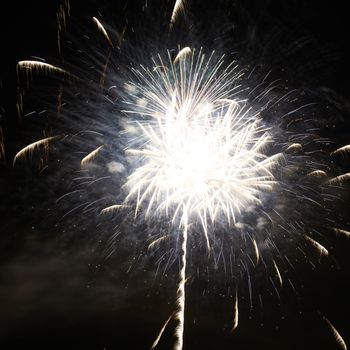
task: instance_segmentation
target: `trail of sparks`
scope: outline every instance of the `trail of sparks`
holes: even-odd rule
[[[102,146],[100,146],[86,156],[81,160],[81,167],[83,168],[87,166],[92,162],[103,148],[103,144]]]
[[[192,54],[192,50],[188,47],[186,47],[179,51],[179,52],[175,58],[174,60],[174,64],[175,64],[188,57],[188,56]]]
[[[256,266],[259,263],[260,255],[257,243],[255,239],[252,240],[253,244],[256,257]]]
[[[151,347],[151,350],[155,349],[157,346],[161,338],[163,333],[171,319],[173,318],[173,313],[166,321],[163,326],[159,332],[158,336],[157,337],[153,343]]]
[[[169,239],[169,235],[165,235],[151,242],[148,246],[148,250],[151,250],[152,249],[160,243],[167,239],[168,237]]]
[[[185,5],[185,0],[176,0],[171,17],[170,22],[170,28],[171,30],[176,21],[180,13],[184,11]]]
[[[339,148],[332,152],[331,151],[331,155],[342,154],[349,152],[350,152],[350,145],[346,145],[344,146]]]
[[[236,288],[235,299],[233,311],[233,323],[232,327],[231,332],[235,332],[234,331],[238,326],[239,320],[239,316],[238,299],[238,295],[237,286]]]
[[[108,42],[111,47],[113,48],[114,46],[106,30],[100,21],[101,20],[99,20],[95,17],[93,17],[93,20],[97,26],[99,31],[101,31],[101,32],[104,36]]]
[[[342,229],[334,228],[334,230],[335,232],[343,235],[347,237],[348,238],[350,238],[350,232]]]
[[[347,350],[347,346],[344,340],[340,334],[337,330],[332,324],[326,317],[323,317],[323,318],[329,327],[330,328],[335,340],[342,350]]]
[[[63,69],[47,63],[41,61],[29,60],[18,61],[17,67],[20,69],[24,69],[28,71],[36,70],[39,71],[43,71],[44,73],[48,73],[55,72],[62,73],[66,75],[71,75],[69,72]]]
[[[328,255],[328,250],[322,245],[318,242],[313,239],[307,235],[304,235],[304,236],[306,239],[308,241],[318,250],[321,256],[324,255]]]
[[[34,151],[42,146],[46,148],[48,147],[49,142],[54,140],[58,138],[57,136],[51,136],[53,137],[49,137],[42,139],[30,144],[19,151],[15,156],[13,162],[14,165],[18,159],[22,157],[24,157],[28,155],[31,155]]]
[[[327,175],[325,171],[321,170],[315,170],[313,171],[309,173],[308,172],[308,176],[322,177],[326,177]]]
[[[299,151],[302,150],[302,145],[299,143],[294,143],[290,145],[287,149],[287,151],[291,150],[295,151]]]
[[[282,277],[278,267],[274,259],[273,260],[273,264],[277,274],[280,285],[282,288],[283,282]]]
[[[182,350],[183,346],[183,339],[185,316],[185,306],[186,296],[185,292],[186,276],[187,252],[187,247],[188,229],[187,224],[182,231],[182,235],[181,254],[180,252],[181,260],[181,268],[179,274],[180,279],[177,292],[177,310],[174,316],[175,320],[177,320],[178,324],[175,331],[176,340],[174,350]]]
[[[350,178],[350,173],[345,173],[347,174],[344,174],[337,176],[333,178],[328,181],[329,184],[336,184],[340,185],[345,181],[349,180]]]
[[[65,32],[67,27],[67,19],[70,15],[70,3],[68,0],[64,0],[64,3],[60,4],[59,9],[57,13],[57,43],[59,54],[60,55],[62,54],[61,49],[61,42],[62,36]]]
[[[101,214],[111,214],[119,210],[128,208],[128,206],[126,205],[121,205],[115,204],[117,205],[113,205],[105,208],[101,210]]]

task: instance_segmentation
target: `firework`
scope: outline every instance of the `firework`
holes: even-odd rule
[[[332,152],[331,151],[331,155],[340,154],[344,154],[345,152],[345,154],[350,151],[350,145],[346,145],[337,149]]]
[[[321,256],[329,256],[327,245],[317,230],[304,222],[303,210],[313,215],[313,209],[317,208],[329,219],[323,192],[344,186],[350,177],[349,173],[339,174],[330,169],[328,160],[313,145],[326,145],[329,141],[317,135],[312,127],[302,132],[295,125],[304,118],[295,118],[314,103],[288,107],[288,112],[281,112],[279,122],[271,122],[265,115],[286,101],[292,100],[291,93],[275,94],[277,82],[267,82],[267,76],[250,86],[255,69],[247,69],[236,60],[211,50],[186,46],[174,48],[163,47],[154,52],[148,52],[144,62],[129,62],[126,68],[113,70],[113,54],[123,55],[123,39],[126,32],[126,24],[117,37],[107,30],[100,19],[93,17],[92,22],[106,42],[108,52],[98,65],[99,76],[92,90],[104,96],[104,103],[113,105],[118,111],[119,121],[105,125],[105,114],[112,120],[112,114],[99,112],[96,106],[96,121],[90,123],[95,130],[80,130],[65,138],[83,143],[83,157],[79,158],[80,170],[86,174],[93,173],[98,162],[107,158],[108,175],[83,178],[83,184],[93,185],[117,174],[118,179],[115,198],[109,206],[97,208],[101,216],[125,216],[125,222],[145,222],[150,226],[162,223],[167,226],[167,233],[162,232],[146,246],[149,253],[160,249],[165,242],[176,241],[179,270],[174,310],[164,324],[152,345],[152,350],[156,347],[171,319],[176,322],[174,349],[182,350],[185,325],[186,283],[189,277],[189,243],[192,238],[201,241],[216,264],[225,249],[229,250],[230,268],[238,261],[243,271],[247,274],[250,303],[252,309],[252,289],[250,269],[263,265],[272,271],[271,283],[279,298],[279,289],[289,282],[282,267],[288,259],[280,250],[277,241],[283,239],[296,241],[299,250],[308,259],[301,246],[310,246]],[[40,61],[27,60],[18,62],[18,70],[27,73],[57,74],[72,78],[77,85],[85,81],[81,74]],[[29,144],[15,155],[14,162],[41,149],[47,150],[49,144],[60,137],[50,136]],[[176,0],[166,23],[170,33],[175,32],[175,24],[186,9],[186,1]],[[61,38],[66,29],[66,21],[70,14],[69,2],[60,8],[58,19],[59,25],[58,39],[61,55]],[[238,285],[234,286],[232,332],[238,327],[239,319]],[[345,155],[350,149],[348,144],[326,154],[332,156]],[[80,207],[90,210],[100,199],[72,208],[62,219]],[[327,321],[339,344],[346,350],[345,344],[338,331]],[[62,113],[63,89],[60,85],[57,107],[57,112]],[[348,237],[350,232],[338,226],[329,229]],[[95,139],[91,146],[82,136],[89,132]],[[85,98],[82,92],[84,103],[90,106],[95,99]],[[108,256],[112,255],[111,243],[108,247]]]
[[[214,223],[219,220],[225,220],[229,223],[234,223],[244,207],[252,203],[260,204],[259,192],[270,190],[275,182],[272,171],[278,162],[279,154],[268,157],[264,152],[271,140],[267,130],[263,125],[257,114],[253,112],[234,96],[239,94],[237,80],[241,74],[232,64],[225,68],[223,57],[215,61],[212,53],[207,59],[202,52],[191,54],[190,48],[184,48],[176,57],[173,64],[169,55],[166,62],[159,56],[154,66],[163,68],[152,71],[148,69],[134,70],[135,75],[139,78],[140,83],[132,85],[136,100],[126,112],[133,115],[142,116],[135,123],[132,136],[137,147],[127,148],[127,154],[133,156],[136,168],[129,176],[125,186],[127,190],[126,203],[136,201],[135,216],[142,207],[146,217],[164,214],[169,216],[172,223],[182,228],[181,261],[180,280],[178,288],[177,311],[173,317],[179,322],[176,332],[177,340],[175,348],[181,350],[184,326],[185,293],[188,225],[200,222],[208,248],[210,249],[208,222]],[[260,259],[257,243],[253,240],[257,263]]]
[[[113,48],[113,44],[107,32],[101,22],[95,17],[93,17],[93,20],[96,24],[98,28],[102,33],[107,40],[111,47]]]
[[[40,72],[41,71],[47,74],[55,72],[61,73],[69,75],[69,74],[66,70],[44,62],[31,60],[23,60],[25,61],[20,61],[17,66],[20,71],[24,70],[31,73],[33,70],[36,71]]]
[[[81,166],[82,168],[86,167],[89,163],[93,161],[100,151],[102,150],[103,146],[100,146],[86,156],[81,160]]]
[[[185,8],[185,0],[176,0],[172,13],[170,21],[170,28],[172,28],[177,19],[177,18],[181,12],[183,12]]]
[[[234,314],[233,321],[232,332],[238,327],[239,319],[239,315],[238,300],[238,296],[237,287],[236,289],[235,299],[234,306]]]
[[[47,150],[49,142],[50,142],[58,138],[57,136],[53,136],[51,137],[47,137],[32,143],[28,145],[19,151],[15,156],[13,162],[13,164],[20,158],[30,155],[37,149],[41,147],[42,147]]]
[[[271,171],[277,164],[280,154],[266,156],[264,152],[271,140],[267,129],[263,125],[257,114],[233,97],[238,92],[235,82],[241,74],[229,66],[218,75],[217,73],[223,62],[222,58],[213,64],[212,54],[207,60],[201,52],[187,61],[181,60],[178,68],[171,63],[166,65],[160,57],[158,62],[153,62],[157,67],[159,62],[164,69],[153,74],[150,70],[134,71],[140,79],[140,84],[132,85],[136,90],[137,101],[130,104],[129,114],[138,115],[143,118],[136,121],[132,136],[135,144],[126,149],[127,155],[132,156],[137,168],[129,175],[125,187],[128,192],[125,202],[136,201],[136,212],[145,204],[145,216],[151,216],[163,212],[169,214],[172,222],[184,227],[193,222],[200,222],[209,248],[208,221],[214,222],[224,216],[228,223],[235,222],[243,207],[251,203],[260,203],[259,192],[270,190],[275,182]]]
[[[331,330],[332,333],[337,343],[342,350],[347,350],[347,348],[346,344],[344,340],[337,330],[332,324],[326,317],[323,317],[323,318]]]

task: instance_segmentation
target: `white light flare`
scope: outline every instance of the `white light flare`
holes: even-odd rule
[[[214,63],[211,55],[206,63],[203,54],[199,53],[174,64],[170,61],[167,68],[162,61],[153,63],[157,66],[163,66],[161,70],[152,71],[144,68],[135,72],[141,82],[133,85],[136,102],[130,104],[133,109],[126,112],[137,114],[139,118],[133,122],[133,141],[126,153],[134,158],[135,169],[129,176],[125,186],[128,192],[125,202],[136,201],[136,213],[143,207],[147,217],[162,213],[170,215],[173,223],[185,228],[190,223],[200,222],[209,247],[208,222],[213,223],[223,217],[229,224],[235,221],[246,205],[261,202],[260,197],[261,193],[270,190],[275,183],[273,169],[278,162],[280,155],[267,156],[264,152],[272,140],[267,128],[263,124],[257,113],[232,96],[237,94],[237,80],[241,75],[231,66],[219,72],[223,64],[223,58]]]

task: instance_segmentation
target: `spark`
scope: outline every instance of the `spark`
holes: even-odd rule
[[[296,151],[301,151],[302,149],[302,145],[299,143],[294,143],[290,145],[287,149],[287,151],[291,150]]]
[[[304,235],[304,236],[306,239],[308,241],[318,250],[321,256],[324,255],[328,256],[328,250],[322,245],[318,242],[307,235]]]
[[[256,264],[260,263],[259,262],[260,256],[258,247],[257,243],[255,239],[252,240],[253,244],[256,257]]]
[[[238,299],[238,292],[236,287],[235,300],[233,311],[234,311],[233,324],[231,331],[232,333],[238,326],[239,320],[239,316]]]
[[[84,168],[88,166],[96,157],[99,153],[103,147],[103,146],[104,145],[100,146],[93,151],[91,152],[81,160],[81,167]]]
[[[103,90],[105,84],[106,78],[106,74],[109,63],[110,58],[111,54],[111,52],[109,52],[108,56],[104,65],[103,66],[102,72],[100,80],[100,85]]]
[[[337,233],[340,234],[344,235],[349,238],[350,238],[350,232],[343,229],[334,228],[333,230]]]
[[[100,214],[110,214],[122,209],[128,208],[128,206],[126,205],[115,204],[117,205],[113,205],[105,208],[101,210]]]
[[[343,174],[332,178],[327,182],[330,184],[337,184],[341,185],[344,182],[350,179],[350,173],[345,173],[347,174]]]
[[[327,175],[325,171],[321,170],[315,170],[311,172],[310,171],[307,175],[309,176],[320,177],[326,177]]]
[[[44,148],[48,147],[49,142],[55,140],[53,139],[57,139],[57,136],[53,136],[51,137],[47,137],[43,139],[37,141],[28,145],[19,151],[15,156],[13,162],[13,166],[17,160],[22,157],[24,157],[28,155],[31,155],[34,151],[42,146],[46,147]]]
[[[347,350],[347,346],[344,340],[340,334],[337,330],[327,318],[323,316],[323,318],[331,330],[332,333],[338,345],[339,345],[342,350]]]
[[[151,250],[152,249],[157,245],[165,240],[169,238],[169,235],[165,235],[151,242],[148,246],[148,250]]]
[[[341,153],[345,153],[350,152],[350,145],[346,145],[337,149],[332,152],[331,151],[331,155],[335,155]]]
[[[93,17],[93,20],[97,26],[99,31],[103,34],[106,39],[111,47],[113,48],[114,46],[106,30],[100,21],[101,20],[99,20],[95,17]]]
[[[180,279],[177,292],[177,310],[173,318],[178,321],[178,325],[175,331],[176,341],[174,346],[174,350],[182,350],[183,346],[184,320],[185,322],[185,298],[186,294],[185,293],[186,275],[187,255],[187,244],[188,234],[187,227],[185,227],[182,232],[181,257],[181,262],[182,266],[179,275]]]
[[[273,260],[273,264],[277,274],[280,285],[282,288],[283,283],[282,279],[281,274],[277,265],[274,259]]]
[[[24,60],[18,62],[17,67],[20,69],[24,69],[28,71],[36,70],[38,71],[42,71],[45,73],[50,73],[55,72],[62,73],[66,75],[71,75],[69,72],[63,69],[48,63],[40,61],[30,60]]]
[[[179,52],[176,57],[174,61],[174,64],[178,63],[179,61],[184,59],[189,56],[192,52],[190,48],[188,47],[186,47],[179,51]]]
[[[60,4],[59,9],[57,13],[57,41],[59,54],[61,55],[61,42],[62,34],[64,34],[66,30],[67,26],[67,19],[70,15],[70,2],[67,0],[65,0],[64,3]]]
[[[174,315],[173,313],[166,321],[163,326],[159,332],[158,336],[157,337],[153,343],[151,347],[151,350],[155,349],[159,342],[162,336],[162,335],[168,324]]]
[[[171,17],[170,22],[170,28],[171,30],[173,26],[176,21],[179,14],[185,10],[185,0],[176,0]]]

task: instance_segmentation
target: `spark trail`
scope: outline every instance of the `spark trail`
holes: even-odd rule
[[[177,307],[178,309],[174,316],[174,318],[178,321],[178,325],[175,332],[176,338],[176,342],[174,348],[176,350],[181,350],[183,347],[184,322],[185,320],[185,308],[186,294],[185,290],[186,278],[187,251],[188,228],[186,224],[182,232],[181,257],[181,262],[182,266],[179,275],[180,279],[177,292],[178,297],[177,298]]]

